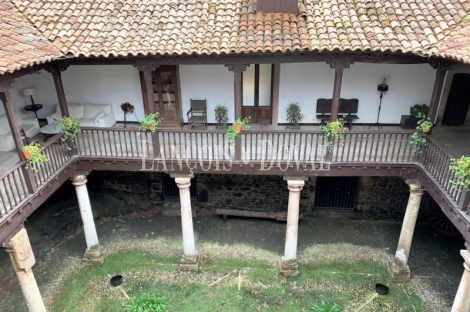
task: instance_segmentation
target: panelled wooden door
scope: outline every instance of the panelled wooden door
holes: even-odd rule
[[[270,124],[272,121],[272,92],[273,70],[272,64],[252,64],[243,72],[242,85],[243,94],[242,101],[242,118],[251,117],[250,123],[263,123]]]
[[[442,124],[444,125],[459,126],[464,124],[470,104],[470,74],[455,74],[453,78],[446,106],[444,113]]]
[[[156,71],[152,72],[153,97],[154,101],[153,104],[156,112],[158,112],[162,122],[159,126],[176,127],[181,126],[181,108],[178,91],[179,90],[177,70],[177,66],[160,66]],[[145,87],[145,82],[141,73],[141,81],[144,101],[148,100],[147,99]],[[145,105],[145,113],[149,114],[147,107],[150,107]]]

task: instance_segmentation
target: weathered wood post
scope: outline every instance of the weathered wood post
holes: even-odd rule
[[[233,72],[234,74],[234,106],[235,104],[234,111],[234,117],[235,119],[240,118],[242,118],[242,77],[243,71],[245,71],[249,65],[250,64],[227,64],[225,65],[228,69],[228,70]]]
[[[79,207],[84,229],[87,248],[84,255],[83,261],[91,263],[102,263],[104,260],[104,252],[103,247],[99,245],[99,243],[88,193],[86,185],[87,180],[86,175],[90,172],[77,172],[73,177],[73,185],[75,186]]]
[[[305,178],[293,179],[286,177],[289,191],[288,206],[287,223],[284,255],[281,259],[281,262],[279,268],[280,273],[284,275],[297,276],[299,275],[298,264],[296,256],[297,251],[298,231],[299,210],[300,198],[300,193],[305,183]]]
[[[23,228],[11,239],[6,250],[8,252],[16,274],[29,311],[32,312],[45,312],[46,310],[31,267],[35,264],[35,259],[26,230]]]
[[[408,282],[410,279],[410,270],[408,264],[410,249],[414,231],[421,201],[424,191],[419,182],[415,180],[407,181],[410,188],[410,195],[405,214],[397,248],[394,258],[388,263],[388,271],[392,278],[396,282]]]
[[[184,270],[193,271],[198,271],[199,267],[198,262],[198,254],[196,250],[193,225],[191,204],[190,189],[192,175],[184,174],[186,175],[172,174],[171,177],[175,178],[175,182],[178,186],[180,195],[181,215],[183,242],[183,254],[181,260],[180,268]]]
[[[466,312],[470,311],[470,252],[467,250],[461,250],[461,254],[464,259],[464,272],[453,304],[451,312]]]

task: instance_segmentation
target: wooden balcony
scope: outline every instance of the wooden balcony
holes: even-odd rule
[[[449,182],[454,176],[448,171],[449,159],[458,157],[434,137],[429,135],[429,143],[422,154],[416,155],[408,143],[413,131],[389,130],[355,130],[346,132],[342,140],[325,149],[321,130],[283,130],[263,129],[243,130],[237,138],[235,146],[229,146],[224,130],[194,130],[190,129],[160,130],[154,134],[141,132],[136,129],[108,128],[84,128],[77,136],[77,148],[68,151],[66,144],[60,144],[60,134],[53,137],[44,146],[44,150],[52,157],[49,162],[40,166],[39,171],[34,174],[24,168],[24,162],[17,162],[0,176],[0,242],[6,242],[28,216],[63,183],[79,170],[154,171],[170,173],[203,173],[276,175],[304,177],[315,176],[395,176],[418,180],[441,206],[446,214],[466,238],[470,241],[469,195],[466,191],[452,188]]]

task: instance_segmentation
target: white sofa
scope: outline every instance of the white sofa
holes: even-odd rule
[[[69,115],[74,117],[79,120],[81,127],[112,127],[116,122],[114,113],[113,106],[109,104],[67,104],[69,112]],[[60,119],[61,115],[60,108],[57,103],[55,113],[47,116],[48,125],[52,123],[56,120]]]
[[[6,114],[0,115],[0,151],[10,151],[15,149],[15,145]],[[27,137],[31,138],[37,135],[40,131],[40,127],[37,118],[30,118],[22,117],[18,111],[14,111],[16,120],[19,128],[24,130]]]

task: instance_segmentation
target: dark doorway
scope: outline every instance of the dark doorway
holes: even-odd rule
[[[274,71],[272,64],[252,64],[243,72],[242,77],[242,118],[251,117],[250,123],[257,123],[270,124],[272,119],[272,89]]]
[[[353,211],[354,209],[357,193],[359,181],[359,177],[317,177],[314,207],[316,210],[341,211]]]
[[[163,178],[163,191],[165,199],[170,199],[179,198],[179,189],[176,183],[175,184],[175,179],[170,177],[169,175],[165,174]],[[194,179],[191,179],[190,192],[191,198],[196,198],[197,194],[197,182],[196,178],[192,178]]]
[[[453,78],[444,114],[442,124],[444,125],[459,126],[464,124],[468,109],[470,105],[470,74],[455,74]]]

